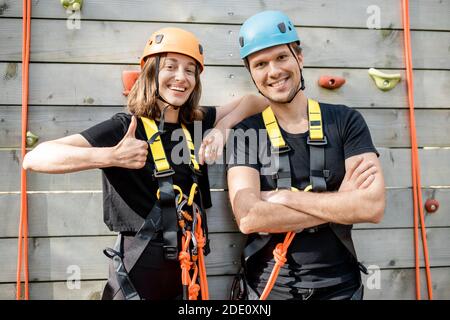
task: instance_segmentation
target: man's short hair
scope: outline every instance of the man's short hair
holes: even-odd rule
[[[288,45],[290,45],[293,49],[296,54],[302,54],[302,47],[301,47],[299,42],[296,41],[296,42],[289,43]],[[247,57],[243,59],[245,67],[250,71],[250,69],[248,61],[248,57]]]

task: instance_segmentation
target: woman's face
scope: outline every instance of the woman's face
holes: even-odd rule
[[[196,68],[196,62],[193,58],[177,53],[168,53],[166,57],[162,61],[159,73],[159,93],[167,102],[174,106],[182,106],[188,99],[195,87],[196,82],[195,78]]]

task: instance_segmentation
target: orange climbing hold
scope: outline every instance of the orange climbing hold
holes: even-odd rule
[[[133,70],[124,70],[122,73],[122,80],[124,89],[123,94],[124,96],[128,96],[128,95],[139,76],[140,72],[141,71]]]
[[[319,79],[318,84],[322,87],[328,89],[335,89],[339,88],[343,85],[344,85],[346,81],[345,78],[336,76],[321,76]]]

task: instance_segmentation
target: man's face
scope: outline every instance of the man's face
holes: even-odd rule
[[[272,101],[280,103],[285,103],[292,99],[296,94],[300,84],[301,74],[296,60],[292,53],[289,49],[287,45],[280,45],[269,48],[256,52],[248,57],[249,67],[254,80],[259,90]],[[303,58],[301,54],[296,55],[300,63],[300,67],[303,68]]]

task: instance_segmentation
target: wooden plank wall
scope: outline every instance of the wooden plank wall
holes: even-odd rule
[[[206,67],[203,76],[203,105],[220,105],[235,96],[256,91],[239,58],[237,40],[240,24],[251,15],[264,9],[280,9],[288,13],[296,25],[303,43],[306,71],[307,95],[325,102],[348,104],[362,112],[371,130],[375,144],[379,148],[387,186],[387,207],[384,221],[380,225],[355,224],[354,237],[359,255],[365,264],[381,267],[381,288],[366,289],[366,299],[414,299],[414,268],[410,165],[410,143],[405,81],[389,92],[380,92],[366,73],[371,66],[392,73],[404,73],[400,1],[384,0],[363,0],[227,1],[175,0],[85,1],[79,30],[67,28],[68,15],[57,1],[33,1],[31,47],[29,129],[45,140],[76,133],[122,110],[125,101],[121,94],[121,70],[138,69],[137,61],[146,40],[152,32],[164,26],[178,26],[195,32],[203,42],[206,55]],[[107,275],[107,260],[100,251],[114,241],[114,236],[102,223],[100,172],[95,170],[81,173],[62,175],[29,174],[30,281],[32,299],[98,299]],[[450,81],[450,19],[450,0],[411,0],[410,4],[417,129],[422,167],[423,197],[439,199],[441,206],[436,214],[425,216],[435,298],[450,299],[450,216],[450,107],[449,103]],[[0,226],[0,299],[14,299],[20,180],[21,48],[21,1],[0,0],[0,208],[2,219]],[[244,240],[232,219],[227,199],[223,166],[217,165],[210,168],[214,207],[209,212],[212,252],[207,261],[211,296],[216,299],[226,299],[232,276],[239,266],[239,253]],[[319,76],[325,74],[341,75],[347,79],[345,86],[336,91],[326,91],[315,84]],[[369,17],[367,10],[372,4],[380,7],[381,29],[367,29],[366,22]],[[81,268],[81,288],[69,290],[66,283],[73,265]]]

